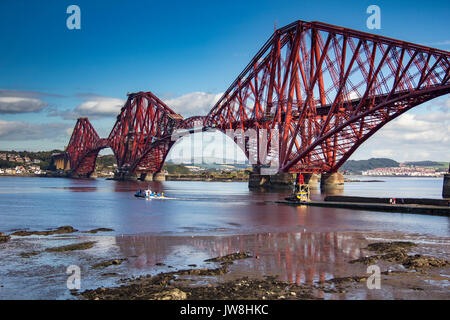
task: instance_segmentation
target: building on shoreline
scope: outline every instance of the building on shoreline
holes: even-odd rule
[[[362,171],[362,175],[367,176],[401,176],[422,177],[442,177],[445,172],[436,170],[435,168],[427,167],[403,166],[395,167],[377,168],[369,170]]]

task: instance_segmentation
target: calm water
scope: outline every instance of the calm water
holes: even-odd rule
[[[154,181],[149,184],[152,189],[162,191],[173,200],[149,200],[137,199],[133,195],[138,188],[145,188],[148,183],[110,181],[102,179],[80,179],[0,177],[0,231],[7,232],[17,229],[41,230],[70,224],[81,231],[99,227],[109,227],[115,229],[115,234],[204,235],[250,234],[258,232],[284,232],[297,230],[302,226],[305,230],[320,231],[389,231],[432,235],[445,237],[450,235],[449,218],[412,214],[388,213],[312,207],[294,207],[277,204],[273,202],[284,198],[286,193],[266,193],[248,191],[247,183],[195,182],[170,181],[159,183]],[[344,195],[441,198],[442,179],[429,178],[390,178],[382,177],[383,182],[358,182],[346,183]],[[323,196],[316,192],[312,197],[319,198]]]
[[[177,182],[150,183],[151,189],[166,193],[173,200],[146,200],[134,198],[134,192],[139,188],[145,188],[148,183],[106,181],[102,179],[82,180],[55,178],[32,178],[0,177],[0,232],[10,232],[16,229],[43,230],[69,224],[82,231],[100,227],[110,227],[116,231],[93,235],[80,233],[68,235],[16,237],[0,245],[0,299],[74,299],[67,287],[67,267],[72,264],[81,267],[82,289],[121,285],[120,278],[189,268],[190,264],[209,268],[213,267],[206,259],[240,251],[249,251],[259,259],[245,259],[236,261],[222,280],[245,276],[277,275],[281,280],[300,284],[338,277],[366,273],[365,265],[347,263],[365,254],[362,250],[369,241],[410,240],[420,244],[415,253],[430,254],[448,260],[449,218],[445,217],[312,207],[295,207],[277,204],[276,200],[282,199],[288,194],[255,192],[248,191],[247,183]],[[344,195],[440,198],[442,179],[381,178],[386,182],[374,183],[346,183]],[[440,299],[448,297],[447,278],[439,282],[420,282],[425,291],[411,291],[408,285],[383,285],[383,290],[369,291],[363,285],[341,295],[325,294],[325,299],[392,299],[429,298]],[[70,244],[91,239],[96,244],[91,249],[60,253],[46,252],[46,248]],[[127,258],[122,265],[109,267],[105,270],[92,268],[94,264],[113,258]],[[38,251],[37,255],[27,258],[20,253]],[[324,196],[316,192],[313,197],[318,199]],[[210,277],[204,281],[216,281],[216,277]],[[112,277],[104,272],[114,272]]]

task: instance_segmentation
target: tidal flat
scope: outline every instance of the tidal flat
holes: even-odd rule
[[[319,232],[302,230],[297,232],[286,232],[215,236],[115,235],[111,236],[104,232],[87,236],[83,231],[64,234],[50,232],[46,235],[11,236],[9,240],[0,244],[0,259],[2,266],[0,273],[0,299],[79,299],[86,300],[121,299],[190,300],[213,299],[254,299],[261,300],[286,299],[290,300],[305,299],[449,299],[450,265],[448,261],[450,238],[395,233]],[[68,267],[74,265],[80,268],[81,287],[75,290],[68,285]],[[380,288],[371,288],[373,273],[368,271],[368,266],[378,266],[380,273]]]

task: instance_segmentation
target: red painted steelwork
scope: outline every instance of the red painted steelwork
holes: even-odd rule
[[[206,116],[195,116],[184,120],[149,91],[130,94],[108,138],[100,139],[86,118],[79,118],[66,151],[69,156],[72,170],[75,174],[88,175],[93,172],[98,151],[102,148],[110,146],[115,155],[119,172],[126,174],[156,172],[160,171],[166,156],[174,142],[171,136],[175,129],[187,130],[190,134],[200,127],[203,131],[215,128],[224,132],[228,129],[254,130],[259,134],[267,134],[267,144],[243,144],[244,151],[248,156],[250,149],[257,150],[256,169],[262,167],[265,162],[259,155],[267,152],[268,146],[276,145],[278,150],[277,163],[278,172],[335,172],[360,145],[384,125],[415,106],[450,92],[450,52],[318,22],[298,21],[275,31],[273,35],[265,44]]]
[[[124,174],[158,172],[161,170],[163,163],[168,152],[175,141],[171,141],[171,136],[174,130],[183,119],[180,115],[176,113],[149,91],[130,94],[127,101],[122,109],[112,130],[108,138],[109,144],[115,155],[118,167]]]
[[[188,118],[187,118],[182,121],[177,128],[178,129],[185,129],[202,128],[204,125],[205,116],[193,116]]]
[[[411,108],[429,100],[450,92],[449,75],[449,52],[322,23],[298,21],[276,31],[224,94],[208,114],[205,122],[206,128],[216,128],[222,131],[229,129],[256,130],[267,129],[267,138],[270,144],[272,137],[271,129],[276,129],[279,133],[276,143],[279,151],[278,164],[280,172],[335,172],[362,143],[385,124]],[[259,158],[256,167],[263,164]],[[260,148],[259,144],[251,147]]]
[[[72,173],[81,176],[90,176],[94,170],[97,156],[99,151],[108,145],[108,140],[100,138],[95,130],[92,126],[87,118],[79,118],[74,129],[66,151],[70,162],[70,166]]]

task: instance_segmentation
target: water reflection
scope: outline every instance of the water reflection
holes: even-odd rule
[[[98,179],[15,178],[3,177],[0,180],[0,232],[8,232],[15,229],[25,229],[40,230],[67,225],[83,230],[105,227],[114,229],[116,234],[140,234],[144,233],[182,235],[220,235],[274,232],[296,232],[305,229],[309,231],[343,231],[350,230],[373,231],[394,231],[442,236],[448,236],[450,221],[447,217],[432,216],[313,207],[296,207],[279,204],[275,202],[284,199],[290,192],[250,192],[246,182],[231,182],[227,183],[215,182],[182,181],[150,182],[122,182]],[[384,183],[350,183],[345,187],[344,194],[352,190],[356,194],[370,193],[375,196],[387,192],[403,196],[412,189],[419,190],[414,196],[426,196],[425,189],[441,192],[442,182],[436,184],[437,180],[417,179],[410,179],[406,181],[399,179]],[[148,187],[175,199],[148,201],[134,198],[134,194],[138,189]],[[314,189],[312,197],[317,199],[323,196],[318,189]]]
[[[144,271],[152,270],[159,263],[185,268],[190,264],[211,267],[213,265],[207,265],[204,260],[213,257],[222,256],[240,251],[250,251],[254,258],[239,260],[233,266],[233,274],[254,276],[271,275],[277,275],[281,280],[298,284],[312,284],[317,281],[323,281],[348,272],[348,261],[360,256],[361,239],[355,237],[345,233],[335,232],[303,232],[269,233],[264,233],[249,235],[214,237],[166,237],[146,235],[138,236],[120,236],[116,238],[116,242],[124,256],[135,257],[130,263],[135,268]]]

